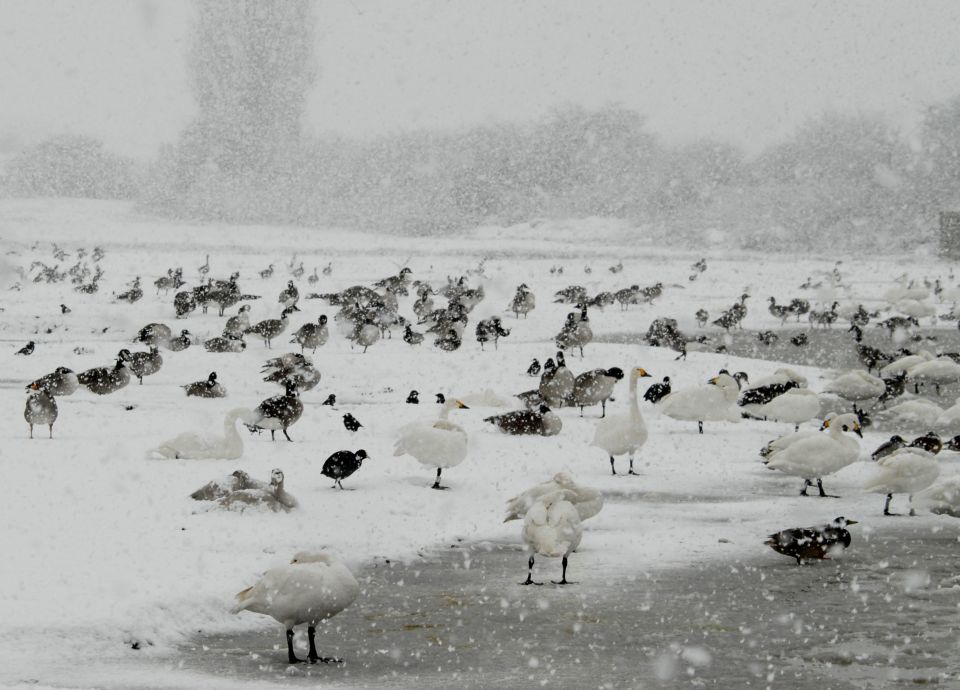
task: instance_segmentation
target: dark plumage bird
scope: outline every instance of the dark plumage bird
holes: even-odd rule
[[[24,412],[24,417],[29,426],[29,437],[33,439],[33,425],[47,425],[49,429],[49,436],[52,440],[52,428],[58,416],[58,406],[48,387],[37,385],[35,382],[32,386],[33,393],[27,399]]]
[[[761,331],[757,333],[757,338],[760,343],[766,346],[771,346],[775,344],[779,339],[778,335],[772,331]]]
[[[35,348],[35,341],[30,341],[15,353],[17,355],[22,355],[29,356],[34,352]]]
[[[368,454],[363,448],[355,452],[344,450],[338,451],[329,456],[325,462],[321,471],[322,474],[334,480],[334,486],[343,489],[341,481],[355,473],[361,467],[363,459],[368,459]]]
[[[809,341],[807,335],[804,333],[800,333],[790,338],[790,342],[794,345],[798,347],[802,347],[807,345]]]
[[[456,351],[461,345],[462,341],[460,336],[456,330],[450,327],[445,334],[440,336],[434,341],[434,345],[438,348],[444,351]]]
[[[541,366],[538,360],[535,357],[527,370],[527,375],[533,377],[539,376],[541,371]]]
[[[497,350],[499,337],[506,337],[510,335],[510,330],[503,327],[501,320],[498,316],[493,316],[478,322],[475,331],[476,339],[481,345],[481,350],[486,342],[493,342]]]
[[[61,303],[60,305],[61,313],[63,314],[67,314],[71,312],[72,310],[66,305]]]
[[[406,324],[403,336],[403,341],[410,345],[417,345],[423,342],[424,337],[423,333],[415,332],[410,324]]]
[[[483,421],[496,425],[502,432],[512,435],[535,435],[552,436],[560,433],[562,426],[562,420],[546,405],[541,405],[537,411],[529,410],[519,410],[485,418]]]
[[[336,395],[331,392],[321,405],[325,406],[335,406],[336,402]]]
[[[444,404],[446,401],[444,394],[440,393],[436,393],[435,395],[437,404]]]
[[[906,441],[900,435],[892,435],[890,439],[879,446],[871,455],[872,460],[875,461],[887,456],[906,446]]]
[[[702,328],[704,327],[709,319],[709,314],[707,310],[701,308],[695,313],[695,317],[699,327]]]
[[[783,383],[774,383],[749,389],[743,392],[738,401],[738,405],[742,406],[749,405],[762,405],[767,403],[791,389],[798,387],[797,381],[789,380]]]
[[[646,391],[643,396],[643,399],[655,404],[671,393],[672,388],[671,387],[670,377],[668,376],[663,378],[662,382],[653,383]]]
[[[943,449],[943,442],[936,432],[930,431],[923,435],[914,439],[908,446],[918,448],[933,454],[937,454]]]
[[[411,390],[406,399],[406,404],[419,404],[419,393],[415,390]]]
[[[288,380],[285,384],[285,394],[265,399],[253,412],[253,423],[247,425],[253,432],[263,428],[271,431],[271,440],[275,440],[275,430],[281,430],[288,441],[292,441],[287,432],[288,428],[301,418],[303,411],[303,405],[299,398],[299,393],[296,383]]]
[[[811,527],[786,529],[770,535],[764,543],[779,553],[795,558],[798,565],[804,560],[820,560],[827,559],[830,551],[839,548],[848,548],[851,542],[851,536],[846,526],[858,523],[854,520],[848,520],[843,517],[837,517],[830,524]]]
[[[343,416],[343,422],[344,426],[348,431],[355,432],[359,430],[363,426],[352,414],[348,413]]]
[[[183,386],[187,397],[217,398],[221,398],[226,396],[226,388],[217,382],[217,376],[216,372],[211,372],[206,380],[194,382]]]

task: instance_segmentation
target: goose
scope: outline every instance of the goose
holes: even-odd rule
[[[573,392],[575,378],[565,365],[565,359],[562,351],[558,351],[556,357],[556,366],[549,368],[545,366],[538,389],[541,396],[549,407],[562,407]],[[549,364],[553,363],[548,359]]]
[[[294,304],[284,308],[279,319],[267,319],[245,329],[244,334],[250,334],[259,337],[263,339],[266,347],[270,349],[272,339],[282,334],[286,329],[289,322],[289,314],[295,311],[301,310]]]
[[[314,366],[312,360],[308,357],[299,353],[289,353],[280,357],[267,360],[261,370],[266,376],[262,379],[266,382],[277,383],[284,387],[287,381],[292,381],[300,392],[311,390],[316,387],[321,379],[321,374]]]
[[[772,331],[766,330],[757,332],[757,340],[762,344],[769,347],[775,344],[779,339],[779,335],[778,335]]]
[[[204,342],[204,347],[208,352],[217,353],[236,353],[243,352],[246,347],[245,341],[241,338],[233,335],[225,334],[224,336],[212,338]]]
[[[854,333],[857,354],[860,360],[868,369],[868,373],[877,368],[882,378],[886,378],[883,373],[883,367],[888,366],[892,363],[894,356],[888,354],[876,348],[862,344],[862,328],[856,324],[852,324],[849,330]]]
[[[434,341],[434,345],[438,348],[444,351],[455,351],[461,346],[462,342],[460,334],[454,329],[450,327],[445,334],[439,337]]]
[[[331,275],[333,271],[332,266],[332,262],[328,262],[328,263],[322,270],[322,274],[325,276],[329,276]]]
[[[629,305],[634,304],[638,304],[640,288],[638,284],[634,284],[629,287],[618,290],[614,293],[614,297],[619,304],[622,311],[628,309]]]
[[[303,412],[303,404],[299,399],[299,395],[295,381],[286,380],[285,385],[285,394],[263,400],[253,411],[248,421],[244,421],[251,430],[266,429],[270,430],[271,436],[271,441],[275,440],[275,430],[281,430],[288,441],[293,442],[286,430],[299,420]]]
[[[695,318],[699,327],[704,328],[706,324],[709,319],[709,312],[703,308],[699,308],[695,313]]]
[[[871,454],[871,460],[876,461],[887,456],[908,445],[904,438],[896,434],[891,436],[889,440],[886,441],[879,446]]]
[[[827,496],[823,487],[822,478],[836,472],[857,460],[859,456],[859,445],[855,439],[844,436],[844,432],[851,431],[862,437],[861,429],[855,415],[849,413],[837,416],[824,422],[830,431],[826,434],[806,435],[781,450],[773,451],[766,459],[767,467],[804,479],[804,485],[800,495],[807,496],[807,488],[816,480],[821,498]]]
[[[540,584],[531,579],[536,554],[551,558],[562,557],[562,579],[553,583],[560,585],[570,584],[566,578],[569,554],[576,550],[581,541],[583,531],[580,516],[575,506],[564,498],[564,492],[560,491],[540,497],[528,510],[524,517],[522,536],[529,552],[528,567],[528,577],[521,585]]]
[[[149,457],[160,459],[239,459],[243,453],[243,443],[235,423],[239,419],[246,422],[251,418],[251,411],[245,408],[237,408],[228,412],[223,422],[224,436],[203,436],[194,432],[186,432],[164,442],[147,453]]]
[[[535,308],[536,304],[535,296],[526,284],[523,283],[517,287],[516,293],[509,306],[509,310],[514,312],[516,319],[522,314],[526,319],[529,312]]]
[[[669,376],[665,376],[662,381],[651,384],[644,393],[643,399],[653,404],[657,403],[672,392],[671,380]]]
[[[29,437],[33,440],[33,427],[40,424],[47,425],[49,429],[49,438],[52,438],[52,428],[58,416],[58,405],[48,387],[34,383],[30,386],[35,392],[28,396],[24,411],[24,417],[29,426]]]
[[[116,298],[119,301],[123,301],[132,304],[141,299],[143,295],[143,291],[140,286],[141,284],[139,275],[137,276],[131,285],[130,289],[117,295]]]
[[[756,385],[744,390],[738,399],[738,405],[742,407],[763,405],[799,386],[795,381],[787,381],[783,383],[772,383],[764,385]]]
[[[935,514],[960,518],[960,475],[955,474],[940,478],[935,483],[915,496],[917,505]]]
[[[132,342],[138,342],[152,346],[165,342],[172,337],[172,331],[170,327],[161,323],[150,323],[143,327],[134,338]]]
[[[287,287],[279,294],[278,303],[282,304],[284,308],[289,308],[295,305],[299,299],[299,292],[291,279],[287,284]]]
[[[246,329],[250,327],[250,322],[249,313],[251,309],[250,305],[244,304],[238,309],[238,313],[228,319],[224,330],[224,334],[238,337],[242,337]]]
[[[321,474],[334,480],[334,484],[332,488],[338,487],[343,490],[341,481],[355,473],[362,466],[362,461],[369,458],[366,451],[363,448],[355,452],[344,450],[338,451],[329,456],[322,467]]]
[[[778,422],[791,423],[797,431],[801,423],[808,421],[818,416],[820,412],[820,400],[816,393],[808,389],[794,387],[766,403],[756,404],[748,404],[743,406],[744,414],[754,418]]]
[[[739,393],[739,385],[736,379],[725,372],[709,380],[707,385],[673,391],[658,404],[662,412],[673,419],[698,422],[698,432],[703,434],[703,421],[717,421],[740,422],[741,414],[736,404]]]
[[[167,349],[174,352],[180,352],[189,348],[193,343],[191,335],[189,331],[183,328],[179,336],[167,340],[164,344]]]
[[[346,566],[324,552],[300,552],[295,555],[290,564],[268,570],[255,585],[238,593],[232,612],[237,613],[244,610],[271,616],[283,625],[285,630],[289,663],[302,663],[293,650],[294,626],[304,623],[308,625],[309,652],[308,662],[341,663],[338,659],[320,657],[315,646],[315,636],[317,624],[337,614],[353,603],[360,591],[359,584]]]
[[[586,305],[581,305],[581,312],[579,318],[574,313],[568,314],[567,322],[561,332],[556,336],[555,341],[558,348],[562,350],[566,349],[579,348],[581,359],[584,355],[583,348],[593,340],[593,333],[589,323]]]
[[[317,267],[315,266],[312,273],[308,277],[308,282],[310,285],[314,285],[319,282],[319,276],[317,272]]]
[[[187,397],[220,398],[225,397],[227,393],[225,387],[217,381],[217,376],[216,372],[211,372],[206,380],[195,382],[181,386],[185,391]]]
[[[868,492],[886,494],[883,512],[884,516],[897,515],[888,510],[894,493],[908,493],[911,506],[908,515],[916,515],[912,505],[913,495],[932,486],[939,476],[940,470],[935,455],[920,448],[906,447],[879,459],[876,463],[880,471],[864,483],[863,489]]]
[[[142,385],[144,376],[148,376],[154,374],[159,371],[163,363],[163,359],[156,346],[151,346],[149,352],[135,352],[130,355],[128,365],[131,371],[138,379],[140,385]]]
[[[429,285],[421,285],[421,287],[418,298],[414,303],[412,307],[414,313],[417,318],[422,319],[433,312],[435,308],[434,302],[431,296],[432,290]]]
[[[949,358],[943,357],[912,366],[907,373],[907,379],[916,385],[933,384],[937,395],[941,394],[941,387],[960,382],[960,365]]]
[[[781,320],[781,325],[783,325],[792,313],[790,305],[780,304],[781,305],[776,304],[776,298],[772,296],[769,299],[768,311],[773,317]]]
[[[527,370],[527,375],[532,377],[539,376],[541,370],[541,366],[538,360],[534,358],[531,363]]]
[[[369,347],[379,340],[381,336],[381,332],[379,327],[372,323],[367,322],[357,324],[348,336],[351,341],[351,348],[355,344],[363,347],[363,353],[365,353]]]
[[[124,349],[118,353],[116,365],[112,368],[95,368],[84,371],[77,375],[79,385],[84,386],[89,391],[98,395],[106,395],[118,391],[129,384],[130,376],[130,370],[128,366],[128,361],[130,354],[128,350]]]
[[[273,263],[270,263],[267,268],[259,271],[259,276],[260,274],[261,279],[269,279],[273,275],[275,268]]]
[[[394,446],[394,456],[409,455],[425,466],[437,469],[436,480],[432,489],[441,489],[440,480],[442,469],[457,466],[467,457],[467,434],[462,427],[448,420],[449,413],[456,409],[470,409],[459,400],[451,398],[443,402],[438,419],[432,422],[415,422],[401,428]]]
[[[629,475],[636,475],[633,469],[634,454],[645,444],[648,435],[645,423],[639,408],[637,397],[637,386],[640,378],[651,376],[641,367],[636,367],[631,370],[629,382],[629,413],[616,415],[601,420],[596,427],[592,445],[604,450],[609,455],[612,474],[616,474],[615,467],[615,456],[629,454]]]
[[[192,291],[183,291],[175,293],[174,304],[176,318],[183,318],[197,308],[197,302],[194,292]]]
[[[326,315],[321,315],[316,324],[309,322],[300,327],[294,334],[290,342],[295,342],[301,345],[301,353],[308,347],[315,353],[317,348],[326,344],[329,336],[329,332],[327,324],[328,319]]]
[[[262,489],[267,487],[269,483],[252,479],[244,470],[236,470],[226,477],[209,482],[199,489],[190,494],[190,498],[200,501],[212,501],[226,496],[236,491],[244,489]]]
[[[284,475],[282,471],[274,468],[271,472],[271,479],[269,485],[265,487],[242,488],[231,492],[217,501],[219,506],[226,508],[244,510],[249,506],[255,506],[267,508],[274,512],[287,512],[298,507],[298,501],[284,489]]]
[[[503,327],[499,316],[493,316],[489,318],[479,321],[476,327],[475,334],[477,340],[481,345],[482,350],[484,343],[492,341],[495,345],[495,349],[498,349],[498,340],[502,337],[506,337],[510,335],[510,330]]]
[[[562,428],[562,420],[545,404],[541,404],[537,411],[527,410],[518,410],[503,414],[485,418],[483,421],[494,424],[504,433],[512,435],[525,435],[529,434],[536,435],[551,436],[559,434]]]
[[[624,372],[618,366],[607,369],[595,369],[582,373],[575,378],[573,391],[568,399],[570,406],[580,407],[580,414],[582,418],[584,406],[602,404],[602,419],[606,416],[606,402],[612,395],[615,384],[624,377]]]
[[[567,472],[558,472],[552,479],[537,485],[512,498],[507,501],[507,511],[504,522],[523,518],[534,504],[543,497],[556,492],[562,492],[564,499],[571,503],[576,509],[581,521],[586,520],[598,514],[603,507],[604,503],[602,495],[598,490],[578,485]]]
[[[851,536],[846,527],[850,525],[858,524],[858,521],[839,517],[826,525],[802,528],[793,528],[779,531],[770,535],[765,543],[778,553],[795,558],[799,566],[803,560],[823,560],[827,558],[829,553],[840,548],[844,549],[848,548],[851,542]]]
[[[209,255],[207,253],[205,263],[198,268],[198,271],[201,277],[206,276],[210,268]]]
[[[789,382],[795,383],[797,387],[804,388],[807,386],[808,382],[805,377],[789,367],[782,367],[775,370],[773,374],[755,379],[747,390],[758,388],[775,384],[785,384]]]
[[[882,379],[860,370],[852,370],[838,376],[824,386],[824,392],[833,393],[846,400],[856,402],[877,398],[885,392],[886,387]]]
[[[76,391],[79,386],[78,376],[70,368],[60,366],[54,372],[45,375],[32,382],[26,386],[26,390],[36,390],[39,388],[46,388],[50,394],[56,397],[72,395]]]
[[[419,404],[419,392],[416,390],[411,390],[407,397],[405,402],[408,404]]]

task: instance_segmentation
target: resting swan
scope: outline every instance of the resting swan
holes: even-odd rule
[[[437,468],[436,480],[432,488],[441,490],[440,479],[442,469],[457,466],[465,459],[467,452],[467,434],[463,428],[447,419],[450,412],[454,409],[470,409],[459,400],[451,399],[444,402],[438,419],[433,422],[414,422],[403,427],[394,446],[394,456],[409,454],[425,466]]]
[[[598,421],[592,445],[605,450],[610,458],[611,472],[615,474],[615,456],[629,454],[629,467],[628,474],[636,475],[633,469],[634,454],[645,444],[648,436],[647,429],[640,411],[637,398],[637,386],[639,378],[651,376],[641,367],[635,367],[631,371],[629,382],[629,412],[625,414],[613,415]]]
[[[512,498],[507,503],[507,512],[504,522],[523,518],[534,504],[543,497],[561,491],[564,499],[571,503],[576,509],[581,520],[585,520],[598,514],[603,506],[603,499],[601,493],[595,489],[577,485],[571,476],[564,472],[559,472],[549,481],[539,484]]]
[[[233,614],[245,610],[272,616],[285,627],[289,663],[302,663],[293,652],[293,626],[304,623],[308,624],[309,652],[308,660],[312,663],[319,661],[341,663],[336,659],[319,657],[315,644],[315,630],[318,623],[339,613],[353,603],[360,591],[359,584],[346,566],[324,552],[298,552],[290,564],[268,570],[255,585],[237,593]]]
[[[829,427],[829,433],[803,436],[783,449],[771,453],[766,461],[768,467],[805,480],[801,495],[806,496],[807,487],[813,484],[812,480],[816,478],[820,496],[826,497],[821,478],[834,473],[859,459],[859,445],[855,439],[844,436],[844,432],[851,431],[862,437],[857,415],[847,413],[823,422]]]
[[[912,505],[913,495],[932,486],[939,476],[940,470],[935,455],[919,448],[907,447],[899,450],[878,460],[879,472],[865,483],[863,489],[869,492],[886,494],[883,512],[885,516],[894,515],[889,508],[894,493],[908,493],[911,506],[909,515],[916,515]]]
[[[229,411],[224,420],[224,436],[203,436],[194,432],[185,432],[172,439],[166,441],[156,448],[148,452],[148,457],[174,459],[239,459],[243,452],[243,443],[235,425],[238,418],[248,424],[252,416],[251,411],[245,408],[237,408]]]
[[[528,568],[528,576],[523,585],[540,584],[532,580],[532,572],[535,554],[553,558],[562,557],[562,579],[554,583],[562,585],[569,584],[565,577],[569,554],[579,546],[583,533],[580,516],[574,505],[565,499],[563,492],[556,492],[542,497],[530,507],[525,516],[522,532],[522,537],[529,551]]]
[[[737,380],[729,374],[724,372],[709,380],[708,385],[674,391],[660,402],[659,407],[664,414],[675,419],[698,422],[698,431],[703,434],[703,421],[719,421],[740,422],[741,414],[737,404],[740,386]]]

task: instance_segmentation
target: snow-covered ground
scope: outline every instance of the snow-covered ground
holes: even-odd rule
[[[504,500],[561,470],[604,492],[608,505],[590,522],[570,569],[581,586],[748,553],[776,560],[761,542],[774,529],[855,516],[860,532],[883,531],[893,518],[881,519],[882,497],[859,490],[874,468],[864,461],[825,480],[840,500],[801,499],[798,479],[768,471],[758,462],[757,449],[790,425],[753,422],[706,424],[706,434],[642,405],[651,436],[637,459],[641,477],[611,476],[605,452],[589,445],[600,409],[562,409],[563,432],[552,438],[503,436],[481,419],[502,410],[477,405],[452,414],[469,432],[469,458],[443,475],[449,491],[431,491],[432,472],[407,456],[394,458],[392,446],[400,425],[436,416],[435,392],[458,397],[490,390],[505,398],[537,385],[525,372],[532,357],[546,360],[569,307],[551,302],[555,289],[581,283],[591,292],[664,282],[664,295],[652,305],[590,312],[594,333],[644,332],[654,316],[671,316],[692,333],[698,307],[717,315],[744,291],[752,295],[745,328],[779,329],[764,305],[768,295],[880,306],[896,275],[939,277],[952,289],[950,265],[928,256],[877,257],[708,254],[708,269],[696,282],[687,278],[701,253],[664,250],[632,237],[627,226],[597,219],[509,229],[483,228],[456,238],[408,238],[325,229],[194,225],[140,217],[125,203],[31,200],[0,202],[0,342],[4,343],[0,406],[6,411],[0,446],[0,469],[6,478],[0,576],[0,683],[33,679],[59,686],[72,684],[71,668],[93,654],[102,659],[169,654],[198,631],[274,630],[275,623],[257,615],[228,613],[232,595],[301,549],[329,549],[356,569],[378,556],[401,560],[454,540],[519,542],[520,522],[503,523]],[[277,296],[288,280],[291,256],[306,266],[300,293],[327,292],[376,281],[409,264],[415,278],[440,284],[484,263],[486,299],[474,310],[463,347],[454,353],[406,345],[397,334],[362,353],[337,333],[312,357],[323,378],[317,388],[303,394],[304,417],[289,430],[294,443],[244,434],[245,452],[240,460],[147,460],[147,450],[185,430],[220,433],[225,412],[281,392],[257,375],[265,358],[298,349],[281,336],[271,351],[252,339],[243,354],[210,354],[199,345],[180,353],[164,351],[161,372],[108,397],[81,391],[62,399],[52,441],[42,430],[30,441],[22,417],[25,384],[63,364],[77,371],[114,362],[140,327],[156,320],[204,339],[220,334],[224,322],[214,310],[175,320],[171,295],[156,295],[151,283],[170,267],[182,266],[191,287],[207,254],[216,278],[239,270],[241,291],[263,296],[252,304],[252,321],[279,316]],[[678,363],[672,350],[597,342],[566,361],[574,372],[595,368],[643,366],[657,380],[669,374],[675,388],[701,384],[723,367],[759,377],[778,369],[777,363],[699,352]],[[288,514],[219,511],[187,498],[192,490],[239,467],[263,479],[277,466],[301,508]],[[52,265],[51,241],[71,254],[61,267],[72,265],[77,248],[103,247],[105,277],[98,295],[77,295],[68,283],[44,285],[25,282],[16,272],[36,259]],[[341,492],[319,470],[332,451],[360,448],[372,455]],[[472,337],[475,319],[500,314],[512,332],[497,351],[482,351]],[[230,393],[222,400],[187,399],[179,386],[205,378],[213,370]],[[517,284],[525,281],[537,296],[537,309],[519,322],[504,311]],[[288,332],[336,309],[319,300],[302,300]],[[810,276],[819,281],[841,259],[842,288],[796,289]],[[112,299],[136,276],[143,277],[145,297],[132,306]],[[960,531],[951,519],[923,514],[915,522]],[[800,367],[818,392],[831,372]],[[867,431],[861,445],[865,456],[889,434]],[[329,262],[334,273],[309,286],[305,275]],[[366,426],[353,435],[340,422],[349,411]],[[610,412],[626,409],[626,383],[620,383]],[[29,358],[12,354],[29,339],[38,341]],[[421,391],[421,405],[404,404],[410,389]],[[957,459],[944,456],[943,472],[957,472]],[[257,275],[272,262],[278,269],[268,281]],[[319,405],[331,393],[337,394],[337,409]],[[540,558],[538,568],[558,569],[559,563]],[[410,297],[401,300],[401,313],[410,316]],[[526,559],[517,556],[517,577],[522,577]],[[622,274],[607,270],[622,260]]]

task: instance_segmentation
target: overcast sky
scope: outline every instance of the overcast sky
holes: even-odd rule
[[[362,136],[418,127],[455,127],[493,120],[531,120],[566,101],[593,106],[615,101],[645,113],[651,129],[673,141],[715,136],[754,150],[789,133],[798,123],[825,110],[882,112],[895,122],[911,125],[925,106],[960,93],[960,0],[830,2],[703,0],[321,0],[318,5],[320,77],[310,98],[308,129]],[[193,17],[190,0],[0,0],[0,140],[9,133],[32,139],[54,132],[72,131],[100,136],[113,149],[141,157],[151,156],[163,141],[172,141],[191,116],[193,107],[182,54],[190,40]]]

